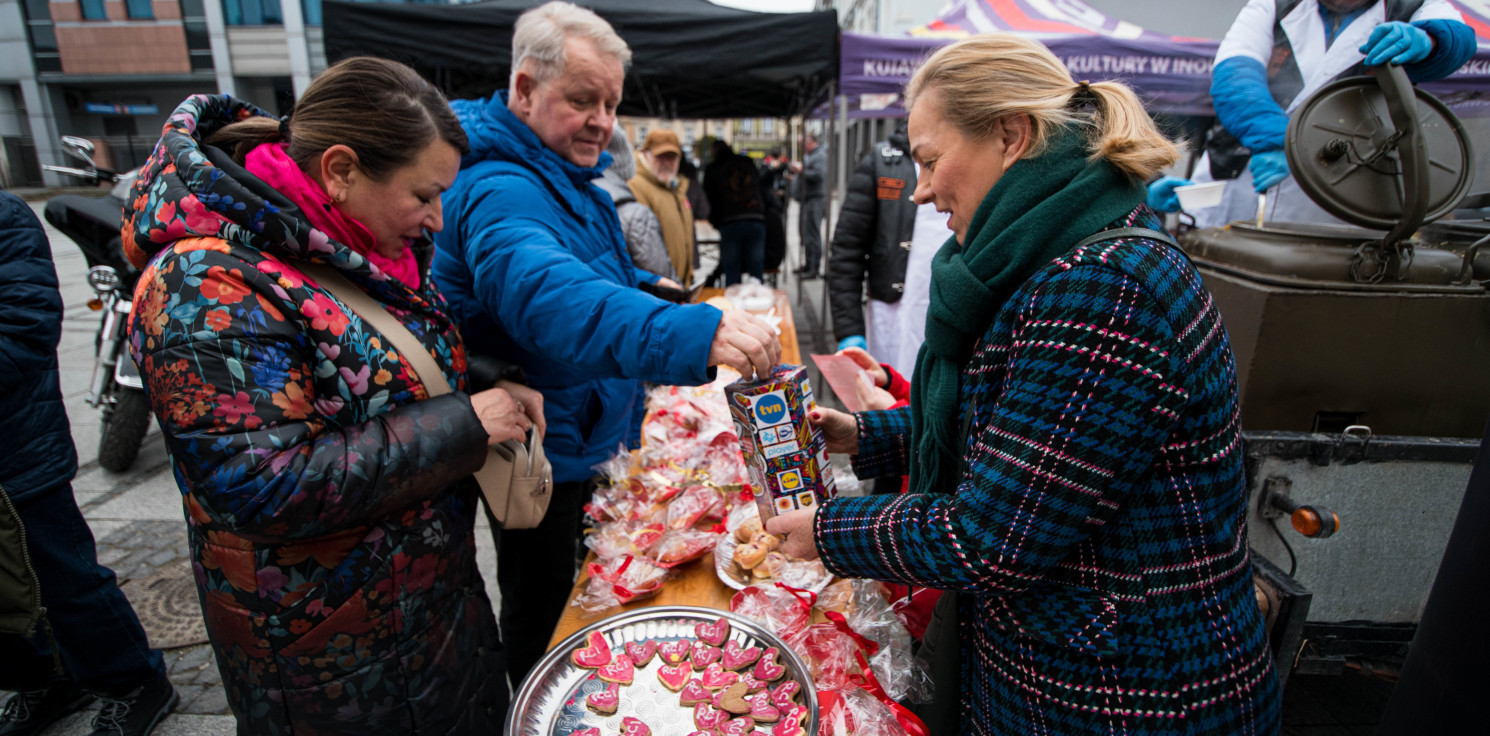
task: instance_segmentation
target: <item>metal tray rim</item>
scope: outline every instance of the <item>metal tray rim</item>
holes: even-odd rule
[[[731,626],[740,629],[778,649],[779,655],[801,686],[804,704],[808,709],[808,721],[804,726],[806,734],[816,734],[818,730],[818,710],[815,684],[805,663],[790,646],[755,621],[730,611],[696,606],[674,606],[647,607],[617,614],[593,623],[577,631],[550,649],[529,673],[512,700],[503,733],[509,736],[526,736],[522,730],[523,714],[530,708],[543,673],[549,672],[562,661],[593,631],[618,627],[658,619],[681,617],[694,617],[703,622],[713,621],[722,617],[728,620]]]

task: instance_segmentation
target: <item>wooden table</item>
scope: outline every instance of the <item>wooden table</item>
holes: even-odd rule
[[[624,611],[654,606],[685,605],[728,610],[730,598],[736,591],[719,580],[715,571],[712,550],[701,558],[678,567],[656,596],[609,609],[592,615],[575,606],[567,604],[549,643],[550,648],[591,623]],[[776,290],[776,314],[782,317],[781,325],[782,363],[801,364],[801,357],[790,302],[785,292]],[[570,604],[584,589],[589,579],[588,564],[596,559],[591,552],[569,598]],[[700,300],[722,295],[723,289],[701,289]]]
[[[775,313],[783,318],[779,326],[781,331],[780,338],[782,347],[781,362],[785,364],[802,364],[802,358],[799,347],[793,314],[789,298],[786,292],[778,289],[775,293]],[[700,290],[698,297],[699,302],[717,296],[723,296],[725,290],[721,288],[705,288]]]

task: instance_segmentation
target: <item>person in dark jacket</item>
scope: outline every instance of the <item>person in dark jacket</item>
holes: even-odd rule
[[[787,248],[786,225],[788,214],[788,183],[786,179],[787,161],[780,148],[772,148],[759,167],[760,184],[764,209],[764,220],[766,228],[766,244],[763,266],[766,273],[777,273],[785,257]]]
[[[242,734],[487,734],[501,732],[507,704],[504,651],[475,557],[476,472],[488,460],[490,444],[525,437],[532,426],[543,427],[541,395],[513,383],[478,392],[470,386],[465,343],[429,273],[429,232],[442,228],[441,193],[453,183],[466,140],[443,95],[404,65],[372,57],[353,57],[320,73],[283,121],[232,97],[196,95],[178,106],[136,182],[122,233],[131,261],[142,268],[129,331],[130,347],[171,455],[183,501],[199,597],[228,700]],[[394,343],[338,296],[361,290],[405,328],[438,365],[438,373],[420,375]]]
[[[588,501],[596,466],[622,446],[637,446],[644,409],[643,381],[682,385],[702,384],[712,378],[711,365],[728,365],[747,375],[766,372],[779,359],[780,343],[767,325],[737,310],[724,314],[710,304],[675,305],[640,291],[639,284],[678,285],[638,269],[628,255],[611,197],[591,182],[612,162],[607,152],[630,51],[611,26],[593,12],[566,2],[551,2],[523,13],[512,34],[514,69],[509,88],[488,99],[454,101],[451,106],[472,144],[448,196],[448,227],[437,236],[434,273],[475,355],[510,356],[544,397],[550,425],[544,448],[553,465],[554,488],[547,514],[536,529],[498,530],[503,639],[509,646],[510,677],[515,688],[543,654],[572,587],[582,506]]]
[[[75,500],[70,482],[78,467],[60,387],[56,349],[61,335],[63,307],[50,247],[44,229],[28,205],[10,193],[0,192],[0,416],[6,417],[5,441],[0,449],[0,487],[25,529],[25,546],[39,587],[50,637],[0,636],[0,690],[17,691],[0,711],[0,736],[35,734],[99,696],[104,704],[92,724],[94,734],[147,735],[178,701],[159,652],[150,648],[137,616],[119,588],[113,571],[97,563],[93,536]]]
[[[822,259],[822,225],[826,210],[826,194],[827,160],[826,151],[820,144],[816,135],[808,134],[804,141],[805,156],[803,162],[791,164],[789,170],[795,177],[794,185],[800,202],[799,219],[799,234],[803,249],[804,263],[796,272],[799,277],[805,279],[815,279],[819,276]]]
[[[916,185],[917,168],[910,155],[903,123],[890,138],[875,146],[861,158],[848,185],[846,196],[835,227],[829,260],[828,287],[839,350],[855,347],[865,349],[908,377],[913,375],[915,358],[922,342],[929,295],[931,258],[949,236],[946,216],[929,203],[917,205],[911,197]],[[868,304],[864,300],[866,276],[868,283]]]
[[[955,591],[954,644],[943,648],[941,631],[925,635],[957,664],[943,709],[953,723],[927,723],[932,733],[1170,736],[1271,736],[1281,727],[1279,687],[1252,581],[1236,370],[1222,318],[1198,273],[1146,205],[1144,183],[1179,157],[1132,91],[1121,82],[1075,83],[1061,60],[1038,42],[1011,34],[981,34],[942,48],[918,70],[906,88],[911,150],[922,167],[915,198],[947,211],[955,238],[935,256],[926,339],[906,408],[849,415],[819,406],[808,414],[834,452],[850,453],[861,478],[910,470],[910,493],[835,499],[768,520],[767,532],[788,535],[782,553],[821,560],[833,574]]]
[[[766,239],[765,209],[759,185],[759,172],[749,157],[735,153],[727,142],[716,140],[713,146],[713,160],[704,171],[704,186],[710,202],[711,221],[720,232],[720,257],[727,286],[741,282],[742,273],[747,273],[759,280],[763,280]]]

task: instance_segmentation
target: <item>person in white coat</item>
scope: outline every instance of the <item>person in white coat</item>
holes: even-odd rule
[[[1222,205],[1194,212],[1200,228],[1257,218],[1258,193],[1267,193],[1266,221],[1321,224],[1343,224],[1313,203],[1300,189],[1289,172],[1283,149],[1289,113],[1331,80],[1365,73],[1365,68],[1387,63],[1403,65],[1413,82],[1434,81],[1455,72],[1473,56],[1476,46],[1474,34],[1448,0],[1251,0],[1243,9],[1222,42],[1216,56],[1211,91],[1219,124],[1209,134],[1205,154],[1197,165],[1193,182],[1228,181]],[[1164,210],[1176,182],[1165,179],[1152,184],[1150,201]]]

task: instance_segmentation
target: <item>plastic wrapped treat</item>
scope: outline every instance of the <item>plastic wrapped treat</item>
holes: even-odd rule
[[[756,502],[763,520],[798,509],[813,507],[834,496],[835,486],[824,439],[820,430],[807,422],[807,414],[816,407],[804,366],[781,365],[768,377],[754,381],[739,381],[726,387],[725,392],[747,468],[756,492]]]

